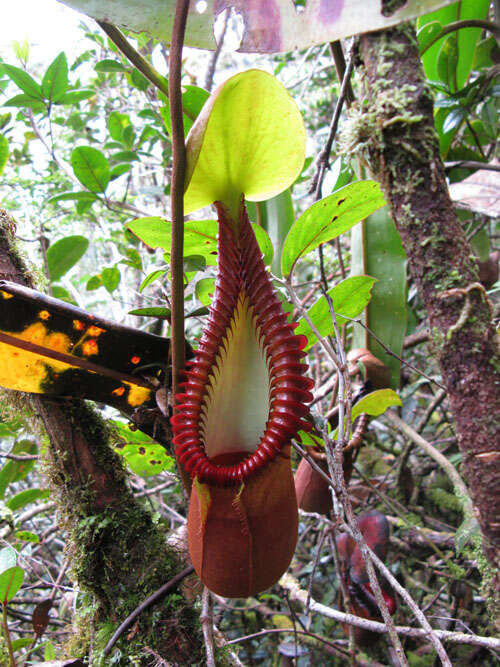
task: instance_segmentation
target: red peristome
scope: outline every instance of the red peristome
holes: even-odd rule
[[[293,333],[296,325],[289,323],[267,272],[243,203],[238,226],[233,224],[224,206],[218,202],[219,226],[219,261],[214,297],[204,331],[193,361],[189,362],[182,385],[184,392],[176,396],[177,402],[171,419],[177,458],[191,476],[201,482],[219,486],[237,485],[246,480],[278,455],[299,429],[308,427],[303,421],[308,412],[307,404],[312,400],[312,381],[304,375],[308,367],[302,361],[306,339]],[[252,309],[269,370],[269,392],[270,410],[264,433],[254,451],[237,463],[221,464],[209,459],[205,451],[201,429],[204,403],[217,357],[229,328],[241,294],[246,296]]]

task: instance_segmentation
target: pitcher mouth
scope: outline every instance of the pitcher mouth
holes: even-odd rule
[[[255,473],[278,455],[299,429],[306,427],[303,419],[308,412],[307,404],[312,400],[312,381],[304,375],[307,365],[302,362],[307,338],[293,334],[295,325],[289,323],[265,266],[245,209],[242,202],[239,223],[235,225],[222,203],[217,205],[219,216],[219,261],[215,292],[207,323],[194,359],[185,371],[186,381],[181,384],[184,391],[176,397],[178,402],[172,418],[176,456],[193,478],[218,486],[237,485]],[[224,457],[230,454],[234,456],[229,464]]]

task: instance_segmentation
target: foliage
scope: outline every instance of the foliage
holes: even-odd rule
[[[318,432],[335,411],[336,389],[317,335],[334,336],[333,309],[347,348],[364,347],[365,333],[350,323],[365,311],[367,326],[410,367],[384,351],[398,394],[388,389],[370,393],[353,406],[352,419],[363,413],[375,416],[357,457],[350,491],[358,509],[377,508],[390,517],[394,538],[388,566],[429,614],[455,619],[447,627],[466,625],[478,634],[487,634],[489,617],[476,557],[477,524],[464,517],[449,482],[436,463],[411,444],[382,417],[387,408],[402,403],[403,418],[439,449],[459,472],[461,459],[445,399],[427,377],[439,380],[437,368],[424,347],[404,344],[405,335],[422,333],[428,324],[413,285],[404,283],[404,257],[384,209],[376,212],[373,237],[359,222],[385,205],[377,184],[355,177],[356,160],[337,156],[323,184],[324,198],[314,203],[307,190],[340,87],[325,49],[313,48],[304,53],[271,56],[263,62],[300,102],[310,143],[303,170],[303,154],[292,160],[294,134],[302,132],[300,118],[293,118],[274,161],[258,171],[254,154],[242,166],[263,179],[255,188],[255,199],[271,196],[294,180],[286,193],[248,207],[261,249],[274,274],[293,282],[305,312],[296,312],[282,282],[277,283],[299,333],[307,335],[309,360],[318,398],[313,413]],[[150,84],[99,31],[82,26],[86,45],[75,59],[63,52],[44,67],[4,52],[0,75],[3,108],[0,113],[0,204],[18,217],[18,233],[23,249],[39,268],[41,282],[52,295],[91,311],[161,335],[168,334],[170,255],[169,193],[172,156],[167,98]],[[73,608],[83,606],[82,596],[64,574],[63,531],[54,523],[54,507],[37,459],[44,447],[43,436],[34,434],[28,417],[5,411],[0,424],[3,464],[0,470],[1,536],[11,544],[0,552],[0,586],[16,657],[26,656],[33,639],[30,621],[38,604],[46,599],[45,591],[61,573],[64,594],[56,593],[46,632],[50,642],[35,645],[35,659],[62,657],[59,634],[73,619]],[[498,46],[493,36],[480,28],[464,28],[440,35],[452,21],[488,18],[488,3],[462,0],[418,20],[418,38],[424,66],[436,98],[435,122],[450,181],[458,183],[476,171],[464,161],[486,164],[495,158],[498,129]],[[155,522],[166,532],[182,523],[186,510],[172,457],[148,436],[130,429],[124,417],[105,409],[115,422],[118,452],[128,464],[133,493],[147,498]],[[195,346],[213,292],[216,257],[216,223],[205,210],[186,223],[184,267],[187,339]],[[311,595],[324,604],[337,607],[340,586],[322,521],[303,515],[293,572],[306,584],[312,575]],[[232,639],[268,628],[293,627],[297,615],[279,586],[253,600],[218,607],[221,629]],[[207,99],[200,57],[190,52],[184,65],[183,121],[188,132]],[[462,213],[464,227],[482,260],[498,245],[498,224],[469,208]],[[236,128],[237,144],[217,145],[217,160],[211,150],[198,189],[208,186],[207,173],[220,181],[225,179],[220,157],[238,149],[248,155],[262,137]],[[275,634],[241,643],[240,656],[245,664],[270,664],[286,643]],[[342,652],[343,630],[320,614],[310,614],[307,626],[312,633],[331,639]],[[284,101],[281,84],[274,89],[270,76],[257,69],[261,96],[269,101],[269,118]],[[309,656],[297,660],[301,666],[317,661],[341,664],[312,637],[300,643]],[[455,662],[495,663],[486,651],[458,645],[449,651]],[[405,647],[412,664],[433,663],[426,643],[410,639]],[[162,46],[142,33],[134,38],[137,49],[161,57]],[[252,130],[254,120],[251,88],[241,111]],[[235,60],[225,53],[216,83],[226,80]],[[383,639],[369,657],[383,661],[388,653]],[[303,434],[303,445],[321,445],[321,436]],[[409,624],[410,618],[404,606],[397,611],[396,623]],[[223,124],[225,104],[233,106],[236,101],[218,99]],[[327,298],[320,287],[324,276],[328,280]],[[195,203],[211,203],[213,192]],[[266,191],[270,175],[279,181]],[[31,597],[28,585],[35,587],[37,598]]]

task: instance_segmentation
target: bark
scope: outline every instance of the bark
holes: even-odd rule
[[[361,36],[359,46],[359,68],[364,82],[365,98],[362,112],[353,124],[357,133],[356,140],[363,142],[372,170],[380,181],[407,254],[409,270],[428,313],[432,348],[437,358],[447,390],[462,457],[463,470],[479,514],[485,554],[492,565],[498,565],[500,540],[500,359],[499,340],[492,322],[492,311],[484,289],[479,282],[475,259],[455,213],[448,191],[433,120],[433,102],[418,55],[416,36],[413,27],[406,25]]]
[[[96,411],[82,401],[46,399],[42,396],[31,395],[28,400],[50,439],[44,467],[58,502],[64,526],[68,532],[68,550],[73,574],[80,588],[87,593],[80,612],[80,634],[68,643],[67,652],[76,657],[86,657],[89,644],[93,644],[93,660],[97,664],[110,634],[140,603],[186,567],[176,551],[166,545],[164,536],[153,523],[150,515],[133,496],[126,482],[126,475],[119,456],[110,447],[110,432]],[[118,641],[108,658],[115,665],[150,665],[159,657],[171,664],[190,664],[198,662],[203,654],[203,643],[197,612],[175,586],[163,599],[143,612],[134,624]],[[32,286],[32,280],[13,246],[14,222],[6,213],[0,210],[0,278]]]

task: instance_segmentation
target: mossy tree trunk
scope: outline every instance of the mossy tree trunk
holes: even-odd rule
[[[500,360],[499,339],[491,320],[491,307],[478,276],[476,260],[455,213],[448,191],[433,119],[433,102],[420,61],[414,28],[407,24],[392,29],[361,36],[359,44],[359,70],[365,83],[362,113],[356,122],[373,172],[380,181],[407,254],[409,271],[428,313],[433,351],[438,360],[447,390],[462,457],[463,470],[478,510],[486,555],[492,564],[498,566],[500,541]]]
[[[68,533],[68,549],[72,571],[85,597],[85,603],[81,605],[79,635],[73,638],[73,657],[86,657],[92,646],[92,664],[136,665],[169,664],[196,664],[203,660],[203,641],[197,612],[175,587],[164,598],[143,612],[132,627],[118,641],[108,658],[103,657],[102,650],[113,632],[140,603],[187,566],[177,553],[165,544],[165,537],[153,523],[150,515],[132,494],[126,482],[126,475],[120,458],[110,447],[110,432],[96,411],[80,400],[52,400],[32,395],[27,400],[42,423],[49,440],[46,464],[46,470]],[[0,210],[0,278],[32,286],[28,273],[13,246],[14,222]]]

